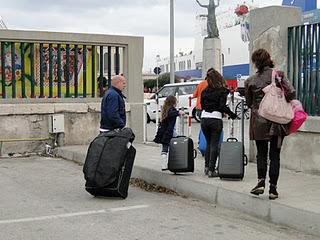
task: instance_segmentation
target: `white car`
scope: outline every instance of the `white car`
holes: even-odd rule
[[[188,113],[189,109],[189,97],[192,97],[195,90],[197,86],[201,81],[194,81],[192,82],[176,83],[164,85],[160,90],[149,98],[144,101],[147,106],[147,122],[154,121],[156,120],[156,110],[157,106],[156,101],[156,95],[158,95],[158,103],[159,101],[158,112],[159,110],[158,118],[160,118],[161,110],[165,100],[167,96],[172,95],[178,97],[178,104],[177,108],[180,109],[184,108],[185,112]],[[192,99],[191,106],[192,116],[200,123],[200,119],[197,116],[195,107],[196,103],[196,99]]]

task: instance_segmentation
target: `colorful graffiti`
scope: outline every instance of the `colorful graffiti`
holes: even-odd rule
[[[69,74],[70,97],[72,97],[75,91],[74,87],[75,83],[75,69],[74,65],[75,59],[75,51],[74,46],[70,45],[69,60],[69,66],[67,66],[67,59],[66,46],[62,44],[60,49],[61,53],[61,96],[65,98],[67,81],[66,82],[67,71]],[[5,85],[7,98],[8,97],[12,96],[12,77],[11,46],[9,43],[5,45],[4,51],[5,73]],[[21,45],[17,43],[15,45],[15,68],[16,90],[16,97],[18,98],[22,97],[22,89]],[[31,63],[30,44],[24,44],[25,91],[28,98],[31,96]],[[42,63],[43,76],[44,95],[49,97],[49,78],[50,74],[49,69],[49,44],[43,44],[43,65]],[[58,49],[57,45],[53,45],[52,50],[52,75],[53,97],[58,96]],[[40,45],[35,43],[34,52],[35,96],[39,96],[40,92]],[[87,77],[86,92],[88,96],[92,93],[91,83],[92,75],[92,52],[91,47],[88,47],[86,53],[86,79]],[[83,50],[82,46],[78,46],[77,59],[78,90],[80,97],[83,91]],[[2,73],[1,61],[0,64],[0,77]],[[0,95],[2,91],[2,87],[0,83]]]

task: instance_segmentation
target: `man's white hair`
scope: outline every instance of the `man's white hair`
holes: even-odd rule
[[[118,82],[123,81],[126,79],[122,76],[120,75],[116,75],[112,77],[111,82],[112,85],[116,85]]]

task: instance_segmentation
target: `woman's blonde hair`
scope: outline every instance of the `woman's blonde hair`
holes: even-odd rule
[[[175,96],[170,95],[170,96],[167,97],[162,108],[161,117],[161,121],[162,121],[168,116],[168,112],[171,107],[175,107],[177,102],[177,100]]]

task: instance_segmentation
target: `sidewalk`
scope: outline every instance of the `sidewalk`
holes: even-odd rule
[[[167,171],[163,172],[160,168],[161,159],[160,156],[160,148],[154,145],[138,144],[134,144],[137,150],[132,177],[140,178],[150,183],[154,183],[171,189],[181,194],[194,198],[217,204],[224,207],[234,209],[263,219],[267,221],[283,225],[308,233],[315,235],[320,236],[320,176],[310,175],[302,173],[298,173],[284,169],[281,169],[280,177],[278,187],[279,199],[272,201],[268,199],[268,188],[266,188],[265,194],[258,197],[253,196],[249,192],[252,187],[256,185],[256,165],[251,163],[246,168],[245,176],[243,181],[233,181],[221,180],[218,178],[209,178],[203,175],[204,159],[199,154],[195,161],[195,172],[191,173],[176,175]],[[58,148],[57,153],[60,157],[80,163],[84,163],[85,158],[88,146],[67,146]]]

